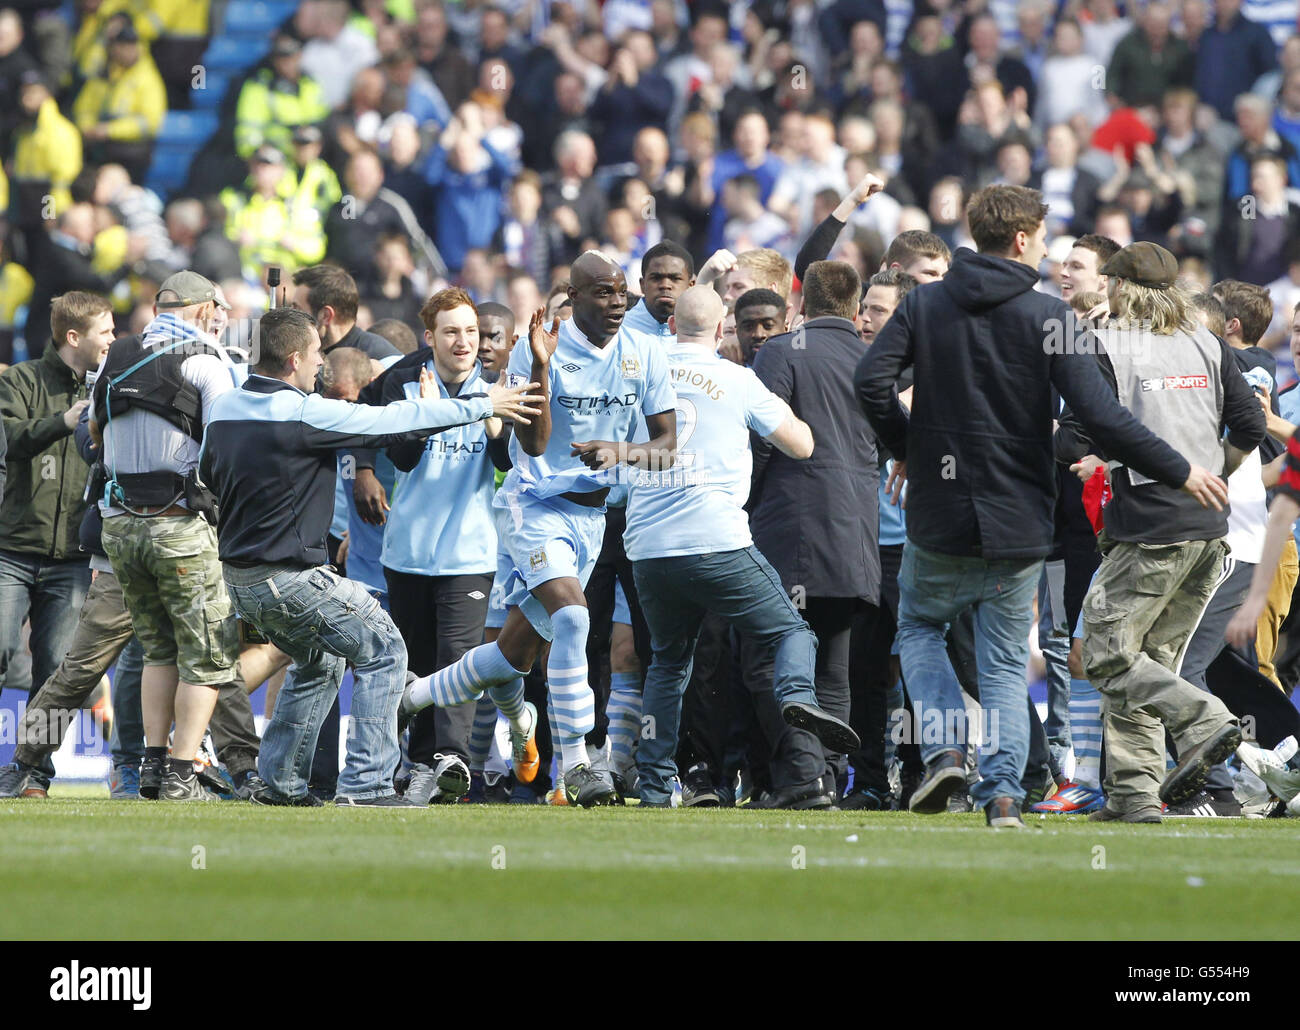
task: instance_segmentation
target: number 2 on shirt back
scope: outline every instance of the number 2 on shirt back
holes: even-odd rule
[[[676,412],[677,416],[677,456],[675,462],[676,468],[687,468],[693,465],[697,455],[686,446],[697,428],[698,416],[698,409],[693,401],[679,396],[677,400]]]

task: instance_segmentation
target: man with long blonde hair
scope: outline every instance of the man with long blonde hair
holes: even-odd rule
[[[1218,699],[1181,678],[1175,671],[1190,635],[1222,572],[1228,516],[1217,501],[1208,507],[1125,466],[1112,461],[1113,498],[1105,509],[1105,527],[1099,538],[1103,561],[1084,602],[1083,664],[1087,677],[1103,694],[1108,804],[1089,818],[1105,821],[1160,822],[1162,802],[1174,807],[1199,793],[1212,766],[1232,753],[1242,738],[1237,721]],[[1178,263],[1168,251],[1145,241],[1126,246],[1104,264],[1111,320],[1095,332],[1098,360],[1123,406],[1191,462],[1226,477],[1264,439],[1264,418],[1226,343],[1197,322],[1190,295],[1175,283]],[[1064,411],[1057,439],[1057,458],[1073,461],[1095,450],[1069,410]],[[1165,728],[1177,744],[1180,762],[1164,776]]]

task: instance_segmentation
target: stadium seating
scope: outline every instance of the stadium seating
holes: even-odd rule
[[[169,111],[165,118],[155,146],[154,153],[146,184],[161,196],[165,197],[184,183],[192,159],[217,127],[217,112],[213,110]]]
[[[279,0],[231,0],[225,11],[223,30],[224,36],[267,42],[278,26],[295,11],[296,3]]]
[[[270,47],[269,36],[259,39],[237,38],[229,36],[215,37],[202,57],[202,63],[209,75],[213,72],[230,72],[243,70],[263,57]]]

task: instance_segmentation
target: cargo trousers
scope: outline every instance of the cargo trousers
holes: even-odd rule
[[[1217,582],[1228,547],[1223,539],[1156,544],[1110,540],[1104,532],[1099,540],[1103,561],[1084,600],[1082,659],[1086,676],[1103,696],[1103,724],[1108,773],[1104,787],[1111,807],[1119,813],[1158,804],[1158,791],[1165,774],[1165,727],[1181,753],[1203,741],[1234,718],[1220,699],[1182,679],[1173,671]]]

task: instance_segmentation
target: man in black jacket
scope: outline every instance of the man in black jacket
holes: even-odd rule
[[[400,352],[383,338],[360,329],[356,324],[359,294],[355,281],[347,271],[335,265],[323,264],[301,269],[294,274],[291,306],[310,315],[321,338],[322,355],[338,347],[352,347],[361,350],[376,361],[400,356]]]
[[[911,798],[912,811],[942,812],[950,795],[964,783],[965,712],[944,644],[944,629],[961,611],[974,606],[981,700],[989,736],[980,756],[981,781],[971,793],[993,827],[1019,827],[1028,734],[1025,679],[1033,599],[1045,557],[1052,549],[1056,480],[1052,448],[1053,386],[1111,454],[1171,487],[1185,489],[1206,506],[1224,501],[1227,486],[1216,476],[1190,463],[1118,406],[1064,303],[1034,290],[1044,247],[1046,206],[1039,193],[1022,187],[990,186],[972,197],[967,216],[979,253],[960,249],[945,280],[910,291],[868,351],[854,376],[859,400],[883,443],[897,459],[889,484],[895,497],[909,483],[908,541],[901,566],[898,641],[903,672],[917,710],[928,774]],[[908,365],[914,366],[915,395],[911,415],[898,403],[896,381]]]
[[[846,723],[849,717],[849,643],[854,614],[862,603],[876,604],[880,586],[877,489],[878,479],[875,436],[855,401],[851,380],[863,348],[855,323],[861,284],[857,273],[845,262],[818,261],[809,266],[803,281],[805,322],[793,332],[767,340],[755,359],[754,370],[762,383],[810,425],[817,444],[811,459],[799,462],[773,450],[771,444],[755,436],[751,521],[754,543],[781,577],[782,583],[818,639],[816,687],[819,706]],[[829,805],[832,782],[822,780],[827,767],[820,744],[809,732],[784,727],[771,690],[759,686],[771,682],[770,669],[746,648],[744,663],[761,724],[773,749],[772,780],[774,804]]]

